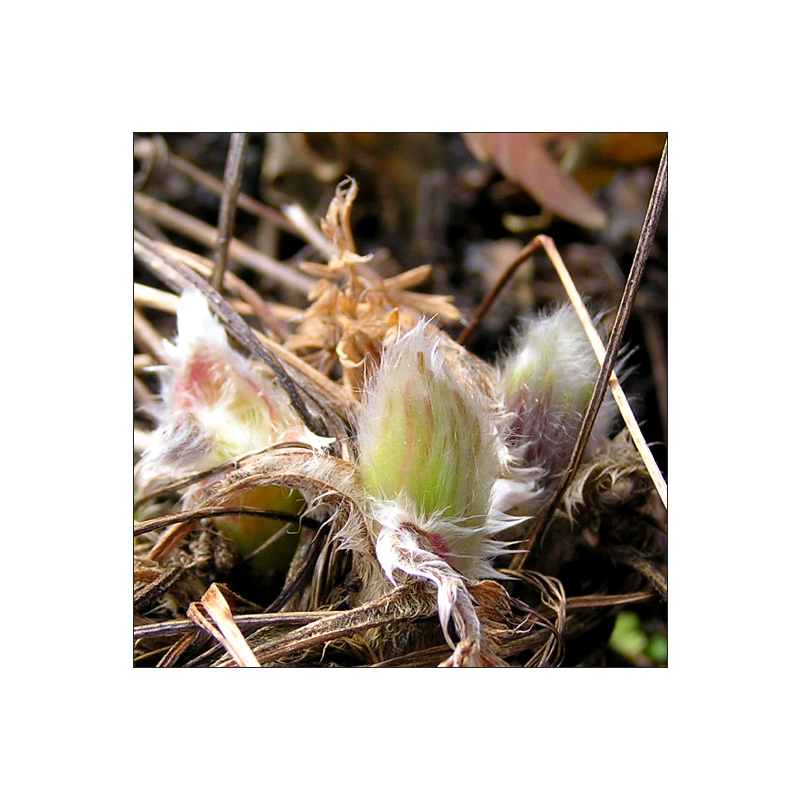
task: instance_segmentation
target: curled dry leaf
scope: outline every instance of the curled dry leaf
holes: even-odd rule
[[[260,667],[259,663],[233,618],[232,611],[216,583],[212,585],[198,603],[192,603],[189,608],[188,615],[197,625],[218,640],[226,649],[238,665],[242,667]]]

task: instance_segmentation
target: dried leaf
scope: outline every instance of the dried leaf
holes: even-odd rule
[[[507,178],[522,185],[530,195],[544,207],[571,221],[588,228],[602,228],[606,223],[606,216],[581,186],[556,163],[544,145],[540,134],[511,132],[507,133],[463,133],[464,138],[471,151],[482,161],[492,161]]]
[[[222,593],[216,584],[212,584],[199,603],[192,603],[188,610],[188,617],[222,644],[240,667],[260,667],[259,663],[239,628],[235,622],[230,608]]]

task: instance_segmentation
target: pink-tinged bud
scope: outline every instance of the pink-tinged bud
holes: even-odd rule
[[[192,288],[183,292],[178,307],[178,336],[175,343],[163,343],[171,361],[162,388],[161,421],[143,458],[141,472],[144,482],[158,482],[213,468],[227,461],[281,442],[298,441],[316,446],[328,442],[308,432],[280,389],[258,372],[230,346],[224,328],[211,314],[204,296]],[[214,525],[230,536],[242,554],[249,554],[281,527],[281,523],[257,517],[233,516],[216,519]],[[250,491],[232,504],[297,514],[302,508],[301,494],[271,487]]]
[[[392,516],[426,532],[432,551],[469,577],[485,577],[489,557],[498,550],[490,534],[496,528],[492,505],[492,491],[502,469],[496,412],[489,398],[465,376],[455,377],[433,336],[427,335],[421,323],[384,351],[381,366],[367,389],[358,422],[359,469],[366,492],[380,506],[392,506]]]
[[[230,347],[224,327],[212,316],[204,297],[199,291],[192,289],[184,292],[178,305],[178,336],[175,344],[164,342],[171,364],[162,391],[162,420],[144,457],[143,469],[145,473],[202,471],[237,457],[283,441],[304,441],[315,446],[322,441],[306,430],[281,390],[253,369],[244,358]]]
[[[599,372],[598,362],[579,320],[571,306],[564,305],[549,313],[543,314],[528,322],[518,336],[513,351],[505,358],[501,367],[501,386],[506,407],[512,416],[509,425],[509,445],[522,466],[542,469],[544,486],[556,482],[568,463]],[[589,456],[609,433],[615,417],[615,404],[609,393],[604,401],[595,424],[587,451]]]
[[[440,348],[445,344],[426,332],[423,322],[385,349],[380,366],[367,389],[358,422],[359,472],[380,529],[375,552],[389,580],[395,582],[395,571],[426,579],[437,586],[440,616],[445,635],[452,614],[459,634],[480,638],[480,629],[463,580],[497,576],[489,561],[505,548],[492,534],[519,521],[500,513],[493,502],[495,485],[502,472],[502,455],[496,406],[465,368],[457,378]]]

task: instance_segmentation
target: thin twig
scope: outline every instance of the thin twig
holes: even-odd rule
[[[459,337],[458,342],[463,345],[472,333],[500,292],[520,266],[540,247],[544,249],[546,254],[553,265],[588,337],[598,360],[602,366],[606,351],[577,289],[552,239],[545,235],[538,235],[528,244],[514,261],[508,266],[474,314],[468,324]],[[611,373],[610,388],[633,442],[640,454],[662,502],[667,508],[667,486],[641,431],[625,394],[615,373]]]
[[[236,199],[240,191],[244,166],[244,152],[247,141],[247,133],[235,132],[231,136],[229,148],[223,180],[224,184],[220,207],[218,225],[218,236],[214,259],[215,266],[211,284],[218,292],[222,289],[224,276],[227,269],[229,244],[233,234],[236,211]]]
[[[509,265],[473,314],[467,325],[458,337],[457,343],[464,346],[490,307],[516,271],[538,247],[542,245],[541,236],[537,236],[524,248],[513,262]]]
[[[251,308],[251,313],[255,314],[267,330],[281,342],[289,337],[289,330],[280,319],[281,314],[286,319],[295,319],[301,314],[300,310],[272,303],[267,303],[256,290],[235,274],[227,272],[224,278],[224,283],[228,290],[237,293]],[[171,245],[156,245],[156,249],[172,254],[187,265],[207,278],[213,273],[213,262],[198,255]]]
[[[547,236],[540,236],[541,242],[562,283],[589,340],[598,361],[601,366],[606,358],[606,350],[569,272],[552,239]],[[610,388],[633,442],[639,452],[665,508],[667,508],[667,485],[653,457],[615,372],[612,371],[609,381]]]
[[[344,612],[329,620],[321,620],[312,623],[276,641],[260,645],[253,650],[261,664],[278,659],[327,642],[399,620],[411,621],[423,617],[431,616],[437,612],[434,597],[426,593],[411,593],[415,590],[408,586],[401,586],[383,597],[354,609]]]
[[[302,626],[326,617],[334,616],[344,612],[338,611],[317,611],[313,612],[288,612],[234,615],[235,622],[244,630],[253,630],[270,626]],[[134,640],[141,639],[178,635],[196,630],[196,624],[190,621],[177,620],[136,626],[133,630]]]
[[[217,240],[217,232],[214,227],[151,197],[140,193],[134,193],[134,209],[139,212],[155,220],[164,227],[182,234],[211,249],[215,247]],[[242,264],[277,282],[306,295],[315,284],[314,280],[269,257],[263,253],[234,238],[230,243],[230,256],[232,260]]]
[[[299,238],[304,238],[302,233],[279,211],[268,206],[244,193],[239,192],[236,198],[237,205],[240,209],[269,222]],[[224,186],[221,181],[177,155],[170,153],[167,160],[168,165],[190,178],[199,185],[218,195],[222,194]]]
[[[314,395],[318,396],[327,403],[333,405],[337,412],[346,416],[351,410],[358,407],[359,401],[348,389],[332,380],[309,364],[300,357],[277,342],[269,339],[265,336],[257,333],[259,340],[284,363],[293,369],[298,378],[303,378],[303,382],[308,382],[314,387]]]
[[[229,271],[224,274],[224,284],[228,291],[240,295],[244,304],[232,302],[231,305],[244,315],[255,315],[269,332],[281,341],[289,337],[289,329],[280,319],[295,319],[302,313],[300,310],[264,301],[260,294],[238,276]],[[210,260],[170,244],[153,243],[153,248],[158,251],[175,257],[207,279],[213,274],[214,266]],[[172,310],[174,314],[176,306]]]
[[[567,598],[567,611],[575,611],[581,609],[585,609],[596,608],[647,602],[658,598],[657,592],[650,590],[632,593],[616,595],[590,595]]]
[[[321,525],[318,521],[307,518],[281,512],[270,511],[252,507],[240,506],[242,507],[205,507],[162,516],[151,520],[147,520],[134,524],[134,537],[178,523],[212,517],[236,515],[262,517],[278,521],[303,524],[317,531]]]
[[[298,230],[308,242],[312,244],[320,253],[330,258],[338,252],[337,248],[328,240],[304,209],[297,203],[293,203],[283,206],[283,210],[287,218],[291,220]]]
[[[512,569],[522,568],[540,534],[547,528],[563,496],[579,465],[588,443],[592,428],[605,396],[610,376],[621,346],[624,332],[631,315],[636,292],[640,283],[666,194],[667,182],[667,143],[665,143],[653,189],[631,269],[612,330],[607,351],[586,412],[568,465],[556,491],[545,508],[535,521],[520,551],[513,557],[511,565]]]
[[[223,593],[217,584],[213,583],[204,594],[200,601],[191,603],[186,614],[203,630],[212,636],[223,645],[229,654],[240,667],[256,667],[260,666],[242,632],[236,623],[229,605]]]
[[[177,315],[179,296],[145,284],[134,283],[133,302],[138,306]],[[230,300],[231,305],[241,316],[248,316],[253,314],[253,310],[249,304],[241,300]],[[226,273],[226,279],[230,277],[230,273]]]
[[[134,342],[143,352],[151,355],[156,358],[159,363],[167,363],[167,357],[162,342],[162,337],[142,313],[138,309],[134,307],[133,314],[133,328]]]

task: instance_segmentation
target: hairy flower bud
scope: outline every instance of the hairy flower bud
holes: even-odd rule
[[[163,342],[171,362],[162,387],[161,421],[142,460],[141,475],[145,483],[169,479],[219,466],[227,461],[284,441],[304,441],[315,446],[327,441],[315,436],[306,429],[280,389],[250,366],[230,345],[224,328],[211,314],[204,296],[196,289],[188,289],[182,294],[178,307],[178,336],[175,343]],[[232,516],[216,518],[214,525],[231,537],[242,554],[249,554],[280,528],[282,523],[258,517]],[[249,491],[232,504],[296,514],[304,504],[300,494],[275,487],[259,487]]]
[[[175,344],[165,341],[164,345],[171,362],[162,390],[161,422],[144,457],[143,469],[150,473],[171,471],[185,472],[205,470],[242,455],[281,441],[306,441],[314,445],[320,440],[307,431],[280,389],[257,372],[229,345],[225,329],[211,314],[204,296],[196,289],[183,292],[178,307],[178,336]]]
[[[501,387],[506,407],[512,415],[509,425],[509,445],[523,466],[539,468],[543,471],[545,485],[556,482],[568,463],[599,372],[599,366],[589,341],[574,310],[567,304],[551,312],[538,316],[527,323],[518,336],[513,351],[505,358],[501,367]],[[608,436],[615,414],[614,402],[609,393],[604,401],[594,426],[587,452],[590,456],[601,441]]]
[[[426,335],[424,325],[419,325],[386,350],[379,370],[367,391],[358,424],[359,467],[365,489],[376,502],[392,504],[408,522],[427,532],[432,550],[469,577],[477,577],[484,565],[482,559],[491,552],[490,537],[493,486],[500,473],[500,455],[493,409],[487,397],[468,381],[456,379],[434,339]]]
[[[447,627],[452,614],[459,635],[481,641],[480,627],[463,580],[497,576],[489,561],[505,548],[492,534],[519,521],[503,514],[496,508],[494,489],[503,468],[496,406],[465,367],[456,377],[442,351],[443,343],[427,333],[423,322],[385,349],[380,367],[368,387],[358,422],[359,472],[380,528],[375,552],[386,575],[393,583],[395,570],[436,584],[441,625],[449,642]]]

